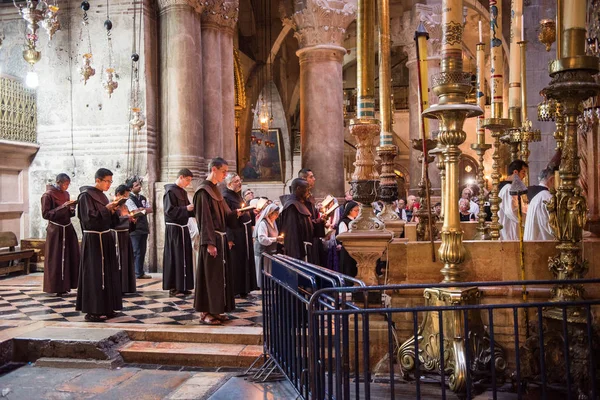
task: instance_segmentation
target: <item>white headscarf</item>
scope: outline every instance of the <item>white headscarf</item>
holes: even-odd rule
[[[258,229],[257,229],[260,223],[269,215],[273,212],[276,211],[280,211],[278,206],[276,204],[272,203],[266,206],[261,212],[258,216],[255,224],[255,228],[253,233],[253,237],[256,237]]]

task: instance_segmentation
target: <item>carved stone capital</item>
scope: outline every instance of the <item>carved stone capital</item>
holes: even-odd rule
[[[432,5],[420,4],[416,4],[411,11],[403,13],[401,17],[392,21],[391,28],[391,39],[395,46],[403,46],[404,50],[409,58],[408,63],[416,61],[416,50],[414,36],[416,30],[421,20],[426,28],[430,36],[427,49],[429,58],[435,58],[440,56],[442,32],[441,23],[441,17],[442,13],[441,4]]]
[[[228,1],[220,0],[198,0],[203,3],[204,7],[202,14],[202,26],[205,27],[224,30],[232,34],[238,21],[239,4],[239,0]]]
[[[177,6],[189,6],[194,9],[198,13],[202,13],[204,6],[203,0],[158,0],[158,6],[159,14],[163,14],[167,12],[171,8]]]
[[[300,48],[310,47],[320,45],[329,45],[342,46],[347,27],[356,17],[356,1],[348,0],[308,0],[305,8],[293,14],[292,21],[294,27],[296,31],[295,36],[298,40]]]

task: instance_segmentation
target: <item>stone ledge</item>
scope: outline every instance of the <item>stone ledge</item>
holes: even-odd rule
[[[97,368],[106,369],[114,369],[123,365],[123,358],[119,356],[108,360],[80,359],[43,357],[38,359],[35,363],[36,368],[37,367],[66,368],[87,369],[93,369]]]

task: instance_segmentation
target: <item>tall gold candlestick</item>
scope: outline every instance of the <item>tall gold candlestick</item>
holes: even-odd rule
[[[474,238],[476,240],[486,240],[490,239],[489,228],[486,224],[485,220],[487,216],[484,207],[484,191],[485,187],[484,174],[484,160],[485,152],[491,148],[491,145],[485,143],[485,128],[484,126],[485,118],[484,114],[477,117],[477,143],[471,144],[471,148],[475,151],[478,156],[478,168],[477,181],[480,193],[478,200],[479,207],[477,232]],[[477,103],[484,111],[485,107],[485,95],[484,91],[485,79],[484,71],[485,61],[484,43],[478,43],[476,48],[477,70]]]
[[[562,0],[560,5],[563,18],[562,21],[562,29],[560,33],[559,40],[561,43],[561,49],[560,58],[574,57],[579,54],[585,54],[586,32],[586,18],[587,4],[586,0],[572,0],[566,1]]]
[[[491,85],[491,118],[502,118],[503,114],[503,98],[504,80],[503,76],[504,68],[504,62],[501,35],[502,25],[502,0],[490,0],[490,43],[491,71],[490,75]]]

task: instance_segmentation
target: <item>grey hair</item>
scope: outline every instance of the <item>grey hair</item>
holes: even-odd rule
[[[233,172],[229,172],[226,177],[225,180],[225,184],[228,185],[233,181],[233,179],[239,176],[237,173]]]

